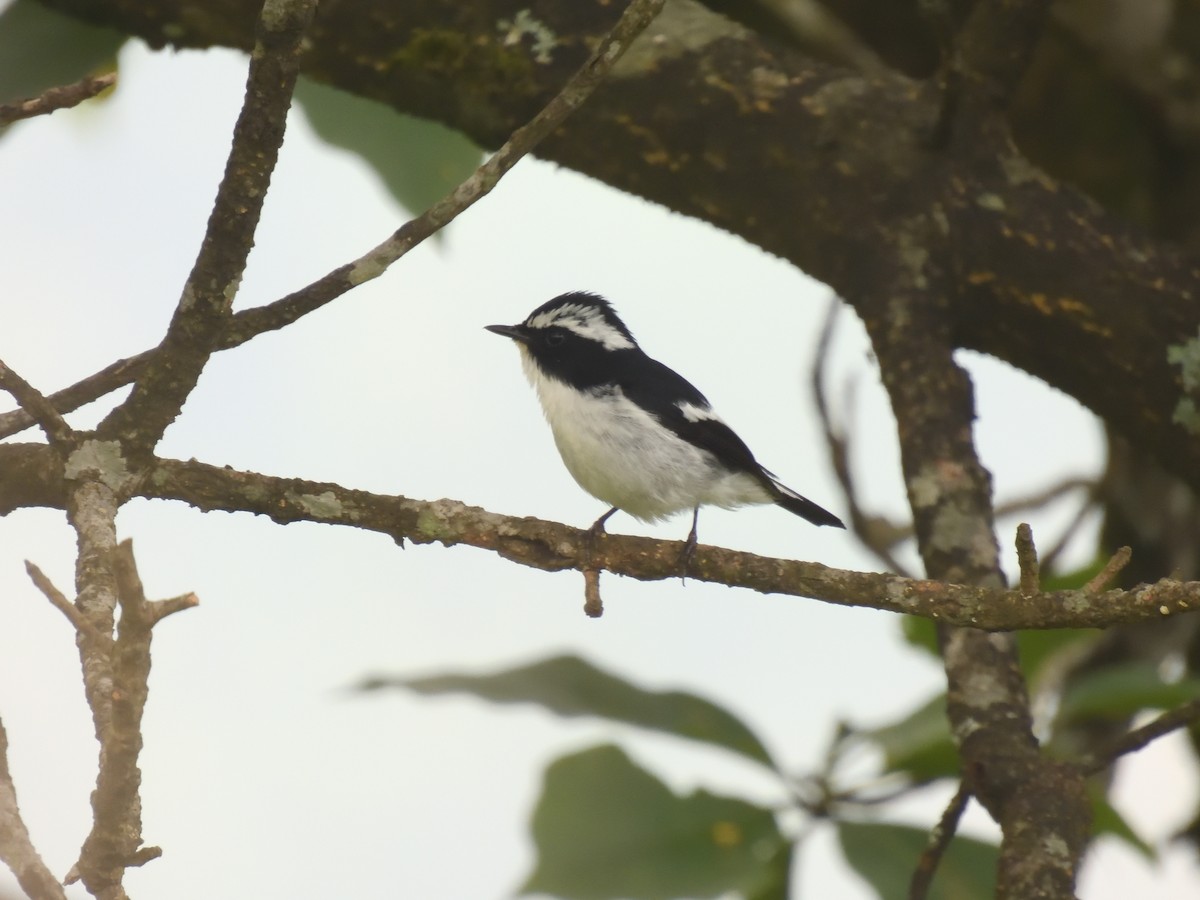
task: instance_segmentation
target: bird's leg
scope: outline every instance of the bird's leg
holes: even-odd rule
[[[684,579],[689,570],[695,554],[697,546],[697,529],[699,505],[694,508],[692,526],[685,542],[681,561],[684,572]]]
[[[588,530],[587,554],[589,565],[594,551],[596,542],[600,535],[606,533],[604,526],[608,519],[618,512],[618,508],[614,506],[601,516],[592,524]]]
[[[620,510],[614,506],[596,520],[588,530],[593,540],[597,538],[599,534],[605,533],[605,524],[610,517]]]

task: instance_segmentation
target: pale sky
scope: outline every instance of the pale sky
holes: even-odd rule
[[[569,651],[648,687],[692,689],[737,711],[796,775],[816,769],[838,716],[863,727],[886,722],[938,692],[942,676],[934,662],[902,644],[896,617],[696,583],[645,583],[604,576],[605,618],[584,617],[579,573],[547,575],[470,548],[398,547],[379,535],[138,501],[122,510],[119,536],[132,538],[149,596],[197,592],[201,607],[173,616],[157,629],[142,762],[145,839],[165,856],[127,875],[131,897],[496,898],[511,896],[533,862],[526,826],[545,764],[563,752],[614,739],[679,791],[696,786],[778,803],[778,786],[724,754],[594,721],[561,722],[538,710],[396,694],[349,696],[345,689],[368,673],[486,672]],[[583,288],[608,295],[645,349],[691,379],[783,482],[843,515],[806,384],[828,289],[741,241],[542,162],[525,161],[440,242],[419,248],[385,275],[290,328],[215,357],[160,449],[160,454],[422,499],[449,497],[500,512],[588,525],[605,507],[577,487],[562,466],[512,347],[482,326],[516,321],[557,292]],[[234,52],[152,53],[133,43],[121,55],[121,85],[113,99],[16,127],[0,142],[2,271],[0,358],[47,393],[159,341],[197,249],[241,99],[246,60]],[[74,540],[60,511],[21,511],[0,520],[0,705],[22,808],[36,844],[59,876],[73,864],[89,823],[96,754],[71,629],[24,577],[28,557],[70,594]],[[355,158],[314,141],[304,119],[294,115],[237,307],[270,302],[374,246],[406,217]],[[1070,400],[999,363],[970,357],[979,381],[979,443],[1002,500],[1102,466],[1094,420]],[[872,513],[906,515],[890,414],[858,322],[843,315],[833,385],[856,379],[856,473]],[[864,570],[877,566],[846,532],[815,528],[777,508],[701,512],[700,541]],[[1155,842],[1179,827],[1196,804],[1196,775],[1167,740],[1124,772],[1117,803]],[[1183,897],[1198,876],[1182,853],[1155,871],[1124,847],[1102,840],[1083,874],[1084,898]],[[819,828],[799,856],[796,897],[871,897],[843,864],[831,831]],[[932,824],[948,795],[934,790],[902,806],[906,822]],[[610,530],[683,539],[686,516],[654,528],[617,515]],[[1073,509],[1063,504],[1033,516],[1034,533],[1048,546]],[[1043,410],[1036,442],[1019,425],[1031,403]],[[86,427],[111,406],[112,398],[69,418]],[[1001,542],[1011,571],[1013,521],[1002,522]],[[977,812],[968,830],[989,833]],[[1075,558],[1095,539],[1092,523]]]

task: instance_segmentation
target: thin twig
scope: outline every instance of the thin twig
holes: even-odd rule
[[[1097,485],[1093,483],[1085,498],[1048,553],[1042,554],[1042,568],[1048,571],[1054,571],[1058,560],[1088,516],[1098,506],[1098,496]]]
[[[135,356],[119,360],[72,385],[48,396],[47,401],[62,414],[68,413],[109,393],[133,382],[155,356],[156,350],[147,350]],[[18,433],[36,424],[35,418],[22,408],[0,414],[0,438],[5,438]]]
[[[65,452],[73,444],[74,432],[46,397],[0,360],[0,387],[12,395],[17,402],[41,427],[51,445]]]
[[[101,633],[60,590],[51,581],[36,564],[26,559],[25,564],[27,573],[35,585],[57,610],[61,611],[76,630],[100,641],[111,641],[111,636]]]
[[[15,787],[8,764],[8,738],[2,722],[0,722],[0,858],[12,871],[25,893],[33,900],[65,900],[66,895],[62,887],[43,861],[33,844],[19,809]]]
[[[344,294],[352,288],[384,273],[392,264],[489,193],[502,176],[559,126],[596,88],[615,62],[660,10],[665,0],[634,0],[611,32],[601,41],[592,57],[547,105],[458,187],[363,256],[334,270],[305,287],[271,303],[233,314],[215,341],[214,351],[233,349],[263,333],[283,328]],[[116,362],[50,397],[52,404],[66,413],[139,379],[160,352],[155,348]],[[17,433],[34,423],[26,412],[19,410],[0,414],[0,439]]]
[[[996,505],[995,514],[997,518],[1038,509],[1070,493],[1081,490],[1093,493],[1097,486],[1093,479],[1069,477],[1049,486]]]
[[[1017,529],[1015,541],[1020,575],[1019,587],[1022,594],[1027,596],[1037,593],[1040,588],[1040,571],[1036,545],[1035,547],[1031,526],[1027,523],[1020,523]]]
[[[243,311],[235,316],[229,331],[231,338],[243,340],[266,331],[282,328],[360,284],[378,277],[413,248],[440,230],[489,193],[507,172],[551,133],[592,94],[633,41],[659,13],[666,0],[633,0],[610,32],[600,41],[591,57],[533,119],[514,132],[506,143],[462,183],[420,215],[406,223],[386,240],[353,262],[343,265],[307,286],[268,305]]]
[[[1100,572],[1095,575],[1083,588],[1084,592],[1090,594],[1098,594],[1105,590],[1114,580],[1121,570],[1128,564],[1132,557],[1131,547],[1125,546],[1116,550],[1113,555]]]
[[[88,76],[72,84],[48,89],[38,96],[10,104],[0,105],[0,127],[13,122],[55,112],[60,109],[71,108],[115,85],[118,75],[114,72],[95,76]]]
[[[826,378],[837,321],[843,303],[836,295],[831,297],[818,340],[811,375],[810,388],[834,471],[846,501],[851,529],[860,542],[892,572],[909,577],[913,574],[890,550],[901,540],[912,535],[911,527],[898,529],[879,517],[867,514],[860,501],[850,464],[850,441],[845,429],[835,424],[829,405]],[[846,402],[843,407],[853,407],[852,402]]]
[[[1200,699],[1195,699],[1164,713],[1145,725],[1128,732],[1102,752],[1088,755],[1079,761],[1079,769],[1086,775],[1094,775],[1107,768],[1120,757],[1140,750],[1153,741],[1183,727],[1187,727],[1200,721]]]
[[[971,796],[971,792],[965,782],[960,782],[957,791],[944,811],[937,825],[930,834],[928,845],[919,858],[911,880],[907,900],[925,900],[941,860],[955,834],[962,815]]]

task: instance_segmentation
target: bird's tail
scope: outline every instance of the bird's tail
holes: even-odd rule
[[[844,523],[835,515],[812,501],[793,491],[772,478],[771,483],[774,489],[776,503],[791,512],[818,526],[832,526],[845,529]]]

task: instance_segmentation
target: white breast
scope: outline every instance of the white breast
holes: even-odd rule
[[[564,464],[581,487],[599,499],[644,521],[655,521],[705,503],[730,508],[748,504],[772,502],[772,498],[757,480],[747,474],[730,472],[710,454],[682,440],[617,390],[582,393],[544,375],[524,351],[522,355],[525,372],[536,390]]]

